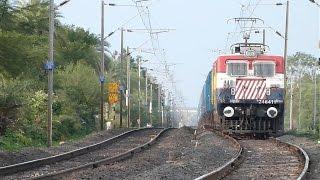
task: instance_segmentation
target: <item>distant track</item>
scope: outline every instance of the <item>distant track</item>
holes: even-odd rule
[[[54,156],[12,165],[0,168],[0,176],[8,175],[3,179],[44,179],[56,177],[86,168],[92,167],[94,168],[102,164],[106,164],[121,160],[129,157],[136,153],[141,151],[154,143],[162,133],[163,133],[169,129],[157,128],[144,128],[142,129],[132,130],[119,135],[99,143],[85,147],[69,152],[59,155]]]

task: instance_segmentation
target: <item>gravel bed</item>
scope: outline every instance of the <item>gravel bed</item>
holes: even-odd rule
[[[307,179],[317,180],[320,179],[320,144],[319,144],[315,141],[307,138],[305,137],[297,137],[290,135],[286,135],[279,138],[279,139],[285,142],[288,142],[299,146],[305,150],[309,156],[310,160],[310,165],[309,170],[310,168],[310,173],[307,174]]]
[[[55,172],[64,170],[70,168],[76,167],[92,162],[98,161],[103,159],[112,157],[125,152],[133,148],[148,142],[157,134],[162,130],[158,129],[156,130],[147,130],[139,131],[134,133],[130,136],[120,140],[110,145],[98,150],[64,161],[59,162],[41,167],[33,170],[22,172],[9,176],[8,176],[3,179],[24,179],[41,175],[45,174],[49,174]]]
[[[83,147],[97,143],[130,130],[131,129],[113,129],[115,130],[110,130],[91,134],[81,140],[73,142],[67,142],[62,144],[62,145],[49,148],[26,148],[23,150],[19,152],[10,152],[0,151],[0,166],[6,166],[23,162],[30,161],[36,159],[43,158],[67,152]]]
[[[234,171],[224,179],[230,180],[247,179],[271,179],[269,180],[278,179],[297,179],[302,170],[301,167],[301,163],[297,155],[290,151],[286,147],[277,145],[277,143],[271,140],[241,140],[240,143],[244,149],[244,160],[242,164]]]
[[[227,140],[210,132],[205,133],[198,137],[198,144],[196,141],[192,141],[193,137],[193,130],[186,128],[171,130],[165,133],[159,140],[159,141],[148,149],[136,155],[132,158],[116,163],[109,165],[101,166],[97,168],[75,173],[64,179],[126,179],[130,180],[135,179],[182,179],[186,180],[195,178],[212,171],[226,163],[229,160],[235,156],[237,149]]]

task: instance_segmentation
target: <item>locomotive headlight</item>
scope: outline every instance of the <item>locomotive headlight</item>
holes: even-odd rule
[[[234,110],[232,107],[228,106],[229,107],[225,107],[223,111],[223,113],[225,117],[229,117],[229,118],[234,116],[235,111]]]
[[[274,107],[270,107],[269,109],[268,107],[267,113],[268,117],[273,118],[275,118],[278,114],[278,110]]]
[[[256,57],[257,56],[257,52],[254,50],[248,49],[250,50],[245,51],[245,53],[244,53],[246,57]]]

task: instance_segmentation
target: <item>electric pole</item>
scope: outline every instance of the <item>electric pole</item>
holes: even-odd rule
[[[153,104],[152,105],[153,97],[153,84],[150,79],[150,95],[149,110],[149,117],[151,128],[153,126],[152,115],[152,114],[153,108],[152,110]]]
[[[49,59],[47,63],[48,63],[48,87],[48,111],[47,130],[47,146],[50,147],[52,146],[52,118],[53,114],[52,114],[53,94],[53,81],[54,61],[54,13],[55,9],[54,4],[54,0],[50,0],[49,15],[49,51],[48,55]],[[51,66],[50,68],[49,66],[50,64]]]
[[[299,60],[300,66],[300,71],[299,86],[299,112],[298,123],[298,127],[300,131],[301,128],[301,106],[302,90],[302,71],[301,60]]]
[[[293,122],[292,115],[293,101],[293,75],[291,71],[290,89],[290,94],[291,92],[290,97],[290,116],[289,114],[290,122],[290,130],[293,130]]]
[[[104,69],[105,69],[104,64],[104,28],[104,0],[102,0],[101,3],[101,54],[100,77],[100,130],[102,131],[104,128],[104,84],[105,80]]]
[[[123,61],[124,55],[123,57],[124,51],[123,47],[124,41],[124,37],[123,32],[124,34],[124,30],[125,29],[121,28],[121,45],[120,49],[121,47],[120,54],[120,82],[121,86],[120,103],[120,128],[124,127],[123,126],[123,92],[124,88],[123,81]]]
[[[126,96],[127,94],[126,98],[127,112],[127,126],[129,129],[131,120],[130,118],[132,117],[130,117],[131,113],[130,104],[131,89],[130,85],[131,87],[130,77],[131,79],[130,74],[130,59],[131,61],[129,53],[129,47],[127,47],[127,53],[126,57],[127,61],[127,89]]]
[[[167,126],[170,127],[171,127],[171,125],[172,119],[171,121],[172,117],[172,113],[171,115],[172,111],[172,103],[171,98],[171,94],[169,91],[168,96],[168,100],[167,98],[169,108],[168,111],[167,117],[168,115],[167,120]]]
[[[161,117],[162,127],[164,127],[164,95],[161,90],[161,103],[160,101],[161,105]]]
[[[284,58],[285,68],[287,64],[287,59],[288,43],[288,36],[289,20],[289,1],[287,1],[286,6],[286,18],[285,33],[285,43],[284,47],[285,45],[284,50]]]
[[[138,122],[138,127],[141,128],[141,59],[140,57],[136,60],[138,60],[138,120],[137,124]]]
[[[316,132],[316,126],[317,122],[316,124],[317,112],[317,66],[315,66],[315,70],[314,74],[315,72],[314,79],[314,113],[313,121],[314,135]]]
[[[160,118],[161,116],[161,84],[158,84],[158,114]],[[162,124],[163,126],[163,123],[161,120]]]
[[[146,68],[145,75],[145,98],[146,108],[148,105],[148,79],[147,70]]]
[[[55,6],[54,1],[55,0],[50,0],[49,3],[49,42],[48,59],[46,63],[45,68],[48,72],[48,95],[47,124],[47,146],[50,147],[52,146],[52,126],[53,112],[52,108],[53,100],[53,83],[54,63],[54,34],[55,30],[54,23],[54,18],[55,10],[71,1],[69,0],[65,0],[62,2],[57,6]]]

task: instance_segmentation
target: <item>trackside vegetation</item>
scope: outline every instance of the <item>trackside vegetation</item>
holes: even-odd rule
[[[14,3],[8,0],[1,0],[0,5],[0,150],[19,150],[25,147],[46,145],[47,111],[47,71],[43,68],[48,56],[48,2],[42,0],[18,1]],[[53,138],[54,144],[83,137],[97,130],[97,116],[99,116],[99,66],[100,56],[98,47],[100,43],[98,36],[84,29],[70,25],[65,25],[58,22],[61,15],[57,11],[55,24],[56,28],[55,37],[54,101],[53,106]],[[135,121],[138,117],[138,89],[138,78],[137,59],[130,57],[126,57],[132,62],[132,107],[131,112],[132,126],[138,126]],[[119,75],[121,65],[119,59],[106,55],[106,62],[105,62],[107,82],[120,82]],[[119,127],[119,104],[106,110],[107,121],[111,121],[114,127]],[[146,125],[148,119],[146,107],[142,107],[142,126]],[[154,107],[153,119],[155,125],[160,121],[157,107]],[[126,111],[124,106],[123,125],[126,126]],[[153,96],[157,98],[157,89],[155,88]],[[155,98],[153,105],[157,105],[157,99]],[[145,78],[143,75],[140,81],[144,82]],[[144,83],[142,83],[142,89],[144,89]]]

